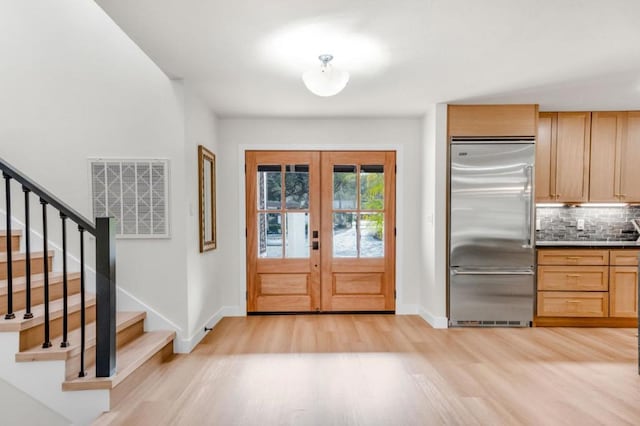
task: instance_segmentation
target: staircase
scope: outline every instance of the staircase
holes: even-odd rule
[[[144,331],[145,312],[115,312],[115,258],[113,234],[109,235],[109,220],[96,219],[107,224],[107,250],[101,250],[100,246],[106,238],[100,237],[99,226],[94,226],[65,205],[49,195],[43,204],[42,189],[7,166],[0,158],[0,166],[4,171],[7,218],[6,229],[0,231],[0,379],[5,380],[75,424],[87,424],[131,394],[152,369],[172,357],[175,331]],[[10,185],[13,178],[22,184],[25,195],[25,217],[30,218],[28,197],[31,191],[40,196],[43,207],[44,251],[31,251],[28,219],[25,230],[11,230],[11,210]],[[48,204],[58,209],[62,220],[63,250],[62,271],[52,271],[54,251],[48,250],[46,209]],[[85,291],[84,243],[83,237],[85,229],[96,235],[97,296]],[[77,222],[80,239],[80,272],[67,272],[66,230],[65,225],[67,217]],[[20,246],[26,246],[25,252],[20,252]]]
[[[17,344],[13,349],[15,353],[15,363],[46,363],[54,361],[63,361],[63,379],[59,384],[59,391],[72,393],[81,390],[108,390],[109,407],[113,407],[130,393],[152,368],[171,357],[173,350],[174,331],[144,331],[145,312],[118,312],[116,316],[116,374],[105,378],[95,376],[96,312],[96,297],[90,294],[86,294],[85,307],[86,339],[84,354],[86,369],[84,377],[79,377],[81,352],[80,307],[80,273],[68,273],[68,318],[69,332],[67,338],[69,346],[61,348],[63,313],[63,275],[51,271],[53,252],[49,250],[49,305],[51,347],[43,348],[44,305],[43,252],[32,253],[31,297],[33,318],[24,320],[26,294],[25,290],[24,255],[16,251],[20,245],[21,232],[13,231],[11,236],[13,255],[13,302],[15,318],[10,320],[0,319],[0,333],[14,333],[17,337]],[[6,313],[7,279],[6,231],[0,231],[0,313],[3,318]],[[49,407],[56,411],[59,407]]]

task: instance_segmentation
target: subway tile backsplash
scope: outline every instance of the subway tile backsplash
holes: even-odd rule
[[[537,207],[537,217],[540,221],[540,230],[536,232],[536,240],[541,241],[637,241],[639,235],[635,230],[630,220],[634,218],[640,218],[640,206],[614,207],[594,207],[565,206],[561,207]],[[577,230],[577,223],[579,219],[584,219],[584,230]]]

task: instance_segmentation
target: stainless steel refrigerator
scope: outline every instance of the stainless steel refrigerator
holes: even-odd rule
[[[450,164],[449,277],[449,326],[530,326],[534,313],[535,243],[533,184],[534,172],[535,146],[533,139],[464,139],[452,138],[450,146]]]

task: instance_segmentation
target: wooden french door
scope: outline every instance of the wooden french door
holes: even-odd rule
[[[247,312],[372,311],[395,311],[395,152],[246,151],[247,291]]]

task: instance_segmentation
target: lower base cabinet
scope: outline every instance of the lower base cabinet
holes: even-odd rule
[[[638,314],[638,268],[630,266],[610,266],[610,273],[609,295],[610,299],[610,316],[614,317],[637,318]]]
[[[630,321],[638,317],[638,257],[640,250],[564,249],[539,249],[538,254],[537,303],[536,325],[590,326],[633,326]]]

